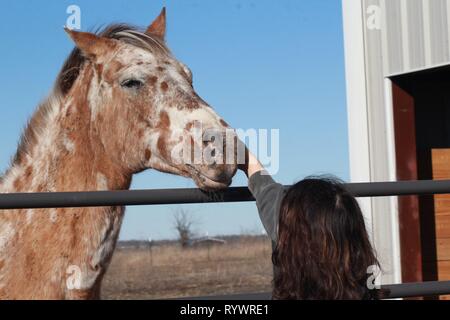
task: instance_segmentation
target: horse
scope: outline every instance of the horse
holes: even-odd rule
[[[165,8],[146,30],[123,24],[113,24],[96,33],[91,33],[65,29],[75,46],[63,66],[47,99],[40,104],[25,129],[10,167],[0,179],[0,193],[9,193],[122,190],[129,189],[134,174],[150,169],[191,178],[200,189],[216,190],[228,187],[237,170],[237,163],[214,161],[206,163],[181,161],[181,152],[173,152],[182,140],[188,140],[191,146],[207,147],[213,142],[194,138],[194,131],[201,122],[203,132],[210,130],[224,132],[231,128],[194,90],[192,72],[186,65],[176,59],[166,45],[166,13]],[[102,279],[112,258],[124,215],[124,206],[94,208],[70,208],[11,210],[0,211],[0,299],[100,299]]]

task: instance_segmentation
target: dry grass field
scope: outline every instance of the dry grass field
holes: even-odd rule
[[[222,245],[213,245],[209,247],[192,248],[182,249],[177,243],[173,243],[154,246],[151,251],[147,248],[129,248],[116,250],[112,262],[103,282],[102,293],[102,299],[151,299],[201,296],[266,291],[270,291],[272,275],[271,252],[271,245],[269,240],[263,237],[241,237]]]

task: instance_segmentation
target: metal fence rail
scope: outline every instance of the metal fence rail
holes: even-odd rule
[[[435,296],[447,294],[449,293],[450,285],[450,281],[429,281],[431,282],[397,284],[389,285],[382,285],[381,289],[386,291],[387,293],[386,299],[408,298],[426,296]],[[209,296],[178,299],[181,300],[271,300],[272,296],[270,292],[265,292],[263,293],[257,293],[235,294],[231,295]]]
[[[156,205],[202,203],[239,202],[255,201],[247,187],[236,187],[218,192],[204,192],[198,189],[168,189],[146,190],[110,191],[84,192],[31,193],[0,194],[0,210],[17,209],[64,208],[113,206]],[[346,189],[357,197],[375,197],[443,194],[450,194],[450,180],[433,181],[428,180],[420,181],[383,182],[371,183],[353,183],[345,184]],[[409,283],[382,286],[390,291],[389,298],[398,298],[450,294],[450,281],[435,282]],[[204,297],[199,299],[270,299],[270,293],[236,295],[217,297]]]
[[[114,206],[122,206],[182,204],[229,202],[244,202],[255,201],[247,187],[234,187],[218,192],[204,192],[198,189],[168,189],[113,191],[79,192],[33,193],[0,194],[0,209],[27,209],[50,208],[89,207]],[[450,180],[433,181],[428,179],[420,181],[385,182],[365,183],[353,183],[345,184],[346,188],[357,197],[372,197],[433,194],[443,194],[450,193]]]

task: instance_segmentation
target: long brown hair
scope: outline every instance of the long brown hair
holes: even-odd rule
[[[278,241],[272,257],[276,269],[275,273],[273,299],[371,299],[378,298],[377,292],[367,289],[368,267],[379,265],[366,230],[363,216],[357,201],[350,193],[346,191],[341,182],[333,178],[308,178],[297,183],[288,190],[282,202],[280,211],[279,222]]]

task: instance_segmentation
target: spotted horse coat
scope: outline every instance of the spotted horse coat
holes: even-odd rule
[[[144,32],[124,24],[109,26],[97,34],[66,30],[76,46],[66,61],[49,96],[37,109],[26,128],[11,166],[0,180],[0,193],[112,190],[129,189],[133,174],[150,168],[191,178],[203,189],[218,189],[227,187],[236,171],[236,164],[208,163],[191,163],[180,161],[181,154],[173,152],[181,140],[188,138],[192,146],[206,143],[193,138],[194,123],[200,122],[203,128],[224,131],[229,127],[204,100],[198,96],[193,87],[192,74],[188,67],[174,58],[165,44],[166,15],[164,10]],[[0,299],[94,299],[100,297],[100,285],[111,259],[124,215],[124,207],[105,207],[101,208],[5,210],[0,212]]]

